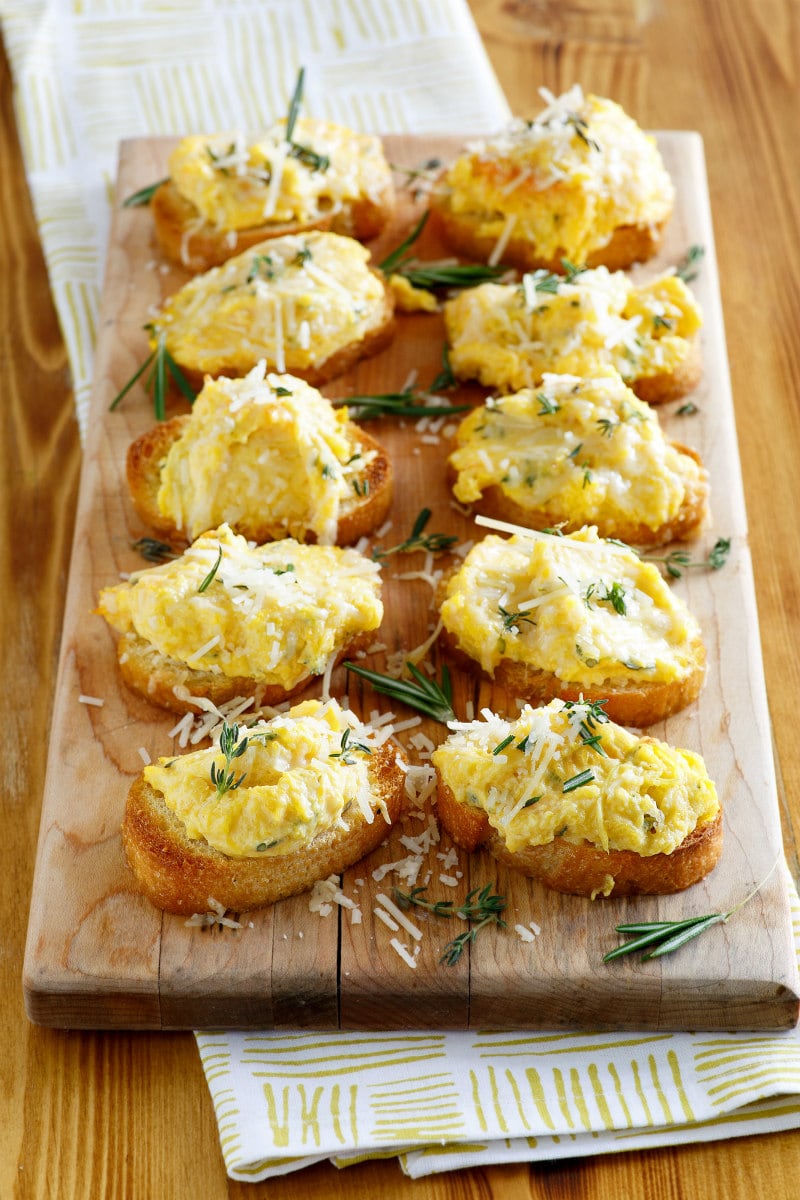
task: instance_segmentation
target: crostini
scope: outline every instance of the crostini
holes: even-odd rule
[[[601,703],[555,701],[542,708],[525,707],[514,722],[485,710],[482,720],[452,725],[449,737],[431,755],[437,774],[437,812],[442,825],[458,845],[471,852],[484,845],[498,860],[557,891],[593,897],[672,893],[686,888],[710,873],[720,856],[723,839],[722,815],[716,791],[700,756],[647,736],[639,737],[608,720]]]
[[[557,526],[566,533],[592,523],[600,536],[647,547],[694,536],[708,518],[708,475],[695,452],[666,438],[655,411],[637,398],[612,368],[588,378],[546,374],[538,387],[490,400],[468,413],[456,432],[448,466],[456,501],[486,515],[538,530]]]
[[[540,704],[550,700],[605,699],[609,717],[625,725],[650,726],[689,704],[698,696],[705,678],[705,650],[698,623],[651,563],[643,562],[631,548],[600,539],[592,526],[564,536],[525,530],[506,538],[490,534],[474,545],[460,566],[440,582],[441,647],[467,669],[478,669],[495,680],[513,697]]]
[[[257,707],[279,705],[329,671],[338,660],[364,647],[383,619],[379,566],[353,549],[302,544],[290,538],[255,547],[225,525],[201,536],[178,558],[134,573],[124,582],[101,591],[97,610],[120,636],[116,652],[125,684],[152,703],[179,713],[200,711],[197,698],[219,706],[237,697],[254,697]]]
[[[461,254],[480,261],[499,261],[528,271],[540,267],[560,272],[564,258],[574,263],[622,269],[656,254],[674,203],[674,188],[656,144],[617,103],[582,91],[577,85],[558,98],[543,89],[546,106],[534,121],[515,120],[497,136],[470,144],[443,175],[432,195],[432,206],[447,241]]]
[[[317,881],[344,870],[379,845],[402,811],[405,777],[401,753],[385,732],[363,724],[334,700],[302,702],[287,712],[245,728],[225,724],[215,746],[147,765],[129,790],[122,829],[125,852],[141,890],[158,908],[185,915],[206,912],[212,904],[239,912],[263,906],[309,889]]]
[[[451,369],[458,379],[476,379],[485,386],[505,392],[535,386],[545,373],[588,375],[611,365],[639,397],[652,405],[681,397],[698,384],[702,371],[699,336],[702,320],[700,307],[684,281],[673,271],[636,286],[624,272],[611,272],[603,267],[592,270],[573,271],[564,279],[543,271],[526,274],[519,285],[486,283],[467,290],[445,303],[444,311]]]
[[[172,545],[184,546],[206,531],[226,523],[251,540],[260,543],[286,537],[329,544],[350,544],[382,523],[389,508],[392,494],[392,467],[384,450],[371,436],[349,420],[346,407],[336,408],[316,390],[295,376],[269,374],[263,361],[242,380],[208,378],[190,413],[157,424],[130,444],[127,457],[127,478],[133,506],[143,522]]]
[[[356,240],[331,233],[313,232],[300,236],[286,236],[258,244],[192,280],[167,299],[148,327],[153,350],[161,343],[193,387],[200,386],[205,375],[238,377],[246,374],[262,359],[272,371],[292,373],[316,385],[330,380],[386,346],[394,334],[394,296],[382,273],[369,266],[369,252]]]
[[[378,235],[394,212],[395,198],[392,174],[378,137],[360,134],[331,122],[299,117],[289,132],[284,119],[249,144],[241,132],[183,137],[169,157],[169,176],[154,192],[151,205],[157,238],[164,255],[194,272],[207,270],[267,239],[314,230],[327,230],[365,241]]]

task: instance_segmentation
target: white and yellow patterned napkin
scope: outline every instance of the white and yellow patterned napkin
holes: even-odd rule
[[[386,1033],[345,1032],[197,1033],[197,1041],[216,1113],[227,1172],[234,1179],[254,1181],[293,1171],[326,1157],[342,1167],[371,1157],[397,1155],[405,1172],[412,1176],[493,1163],[535,1161],[715,1140],[800,1127],[800,1027],[787,1032],[767,1035],[746,1033],[416,1032]],[[800,904],[793,894],[795,942],[800,961]]]
[[[85,428],[117,146],[121,138],[237,127],[257,129],[282,111],[300,65],[305,65],[307,112],[369,131],[474,133],[499,127],[510,113],[462,0],[196,0],[0,0],[3,33],[12,66],[19,128],[48,270],[73,372],[79,422]],[[529,1161],[722,1138],[800,1125],[800,1032],[772,1036],[664,1034],[315,1033],[197,1034],[197,1040],[219,1123],[221,1146],[231,1177],[259,1180],[328,1157],[339,1165],[395,1153],[410,1176],[485,1163]]]
[[[79,425],[85,431],[92,378],[92,362],[119,141],[131,137],[267,127],[285,108],[300,66],[305,66],[304,112],[365,131],[386,133],[481,132],[497,128],[508,119],[509,109],[486,57],[465,0],[259,0],[0,0],[0,20],[13,74],[20,137],[54,297],[72,369]]]

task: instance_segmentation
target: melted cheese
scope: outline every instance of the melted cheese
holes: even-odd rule
[[[590,253],[605,246],[619,226],[657,224],[666,220],[673,207],[674,189],[654,141],[615,102],[592,95],[584,96],[579,86],[559,98],[551,98],[544,112],[533,122],[516,119],[498,137],[473,144],[455,162],[445,176],[453,212],[470,220],[480,235],[497,240],[507,233],[509,218],[514,218],[513,237],[534,244],[540,257],[547,260],[565,256],[576,264],[584,263]]]
[[[359,134],[333,123],[304,118],[297,119],[291,145],[285,141],[286,121],[278,122],[259,139],[249,144],[240,132],[184,137],[169,158],[170,177],[179,193],[194,206],[205,221],[219,228],[236,231],[271,223],[309,223],[340,212],[343,207],[365,196],[377,201],[392,185],[391,172],[377,137]],[[312,152],[303,154],[296,147]]]
[[[379,804],[370,785],[368,770],[371,747],[376,744],[371,730],[332,700],[325,703],[313,700],[299,704],[283,714],[238,731],[238,745],[246,736],[248,745],[228,767],[218,745],[174,758],[164,758],[144,768],[144,779],[163,796],[164,802],[183,824],[189,838],[206,841],[212,848],[232,857],[258,857],[296,852],[325,830],[343,827],[347,809],[355,804],[371,824]],[[243,777],[241,784],[219,795],[211,776],[211,767]],[[342,735],[349,730],[346,748],[342,753]]]
[[[273,369],[305,371],[324,362],[343,347],[360,340],[386,321],[386,296],[383,282],[369,267],[369,252],[353,239],[330,233],[310,232],[302,235],[281,237],[263,242],[190,281],[166,301],[153,325],[152,346],[163,333],[168,351],[182,367],[214,375],[224,372],[243,374],[264,358]]]
[[[490,534],[472,548],[459,569],[450,578],[441,611],[444,627],[454,636],[460,648],[492,676],[502,658],[549,671],[562,681],[586,686],[635,681],[669,682],[686,678],[694,669],[699,626],[681,601],[671,591],[654,565],[642,562],[631,549],[599,539],[593,526],[564,537],[544,534],[516,535],[507,540]]]
[[[157,499],[159,510],[193,541],[198,535],[221,524],[263,524],[266,513],[277,537],[289,535],[303,541],[312,532],[323,545],[335,543],[339,517],[357,502],[360,480],[375,452],[363,452],[349,424],[346,406],[336,409],[315,389],[291,375],[267,375],[263,361],[242,380],[207,379],[182,434],[171,446],[161,470],[161,481]]]
[[[322,675],[330,658],[361,633],[379,628],[383,613],[378,565],[351,549],[300,544],[291,538],[255,548],[225,525],[200,537],[179,559],[133,574],[127,582],[104,590],[99,597],[99,611],[119,633],[134,632],[169,658],[199,670],[246,678],[291,689],[309,675]],[[213,570],[212,582],[202,586]]]
[[[575,526],[603,521],[614,525],[636,523],[656,530],[679,513],[689,486],[703,479],[703,469],[694,459],[676,449],[665,437],[655,412],[631,392],[613,369],[585,380],[572,375],[545,375],[539,389],[526,389],[476,408],[462,421],[456,435],[456,448],[447,460],[457,474],[453,489],[456,499],[465,505],[479,500],[486,488],[495,487],[522,509],[546,511],[552,524],[565,519]]]
[[[626,381],[673,372],[689,357],[692,339],[701,326],[701,312],[689,289],[676,274],[667,274],[637,287],[624,272],[611,272],[604,267],[580,272],[567,282],[541,271],[525,274],[521,285],[486,283],[465,291],[445,304],[444,310],[451,366],[458,378],[477,378],[486,386],[510,391],[534,386],[546,372],[589,376],[611,365]]]
[[[577,845],[585,841],[602,850],[631,850],[643,856],[673,852],[695,828],[714,820],[720,805],[701,756],[648,737],[638,737],[595,714],[597,710],[583,704],[567,705],[557,699],[541,709],[525,708],[513,723],[487,712],[485,720],[451,727],[454,731],[432,756],[437,772],[459,801],[484,809],[492,826],[501,834],[510,852],[545,844],[560,836]],[[586,739],[599,736],[603,754],[586,743]],[[509,744],[498,753],[493,751],[510,737]],[[586,780],[578,786],[569,783],[578,778]]]

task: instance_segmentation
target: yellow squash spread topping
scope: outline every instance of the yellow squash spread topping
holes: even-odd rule
[[[170,178],[181,195],[193,205],[204,220],[222,229],[241,230],[269,223],[312,222],[340,211],[343,206],[365,196],[378,200],[392,185],[391,172],[377,137],[359,134],[333,123],[300,117],[295,123],[291,143],[286,140],[286,121],[278,122],[259,139],[249,143],[241,133],[221,133],[210,136],[196,135],[182,139],[169,159]]]
[[[445,175],[453,214],[470,219],[482,236],[500,240],[511,221],[513,236],[534,244],[545,261],[563,255],[575,263],[584,263],[591,252],[605,246],[619,226],[659,224],[667,219],[673,207],[674,189],[654,141],[615,102],[582,92],[577,86],[557,99],[546,92],[547,108],[533,121],[516,120],[499,136],[470,146]]]
[[[677,749],[650,737],[639,737],[608,721],[599,704],[553,702],[538,710],[526,705],[516,721],[507,721],[487,711],[484,720],[450,726],[454,731],[431,756],[438,774],[458,799],[483,809],[511,852],[563,838],[572,843],[587,842],[604,851],[628,850],[644,856],[674,851],[694,829],[712,821],[720,809],[715,788],[700,756],[687,750]]]
[[[487,283],[467,290],[445,304],[444,310],[452,370],[460,378],[475,378],[485,385],[505,391],[534,386],[546,372],[589,376],[606,367],[613,366],[626,381],[672,373],[689,358],[692,339],[702,324],[699,307],[681,277],[668,273],[637,287],[624,272],[600,268],[572,273],[563,279],[543,271],[527,273],[519,285]]]
[[[681,509],[689,483],[704,479],[703,468],[692,458],[671,445],[664,435],[656,414],[630,390],[612,368],[584,380],[572,375],[545,375],[541,386],[497,399],[473,410],[462,422],[456,434],[456,448],[447,460],[457,474],[453,489],[456,499],[466,504],[478,501],[487,488],[495,487],[522,509],[564,513],[573,525],[588,524],[599,520],[643,524],[655,530],[674,518]]]
[[[598,538],[593,526],[563,537],[542,533],[519,533],[508,540],[491,534],[474,546],[449,581],[440,613],[445,627],[454,637],[459,647],[492,676],[501,659],[510,659],[551,673],[564,682],[601,686],[609,680],[670,682],[686,678],[695,668],[696,645],[700,635],[699,627],[685,605],[673,594],[655,566],[641,561],[633,550]]]
[[[266,374],[263,361],[242,380],[207,379],[182,434],[171,446],[162,468],[157,500],[160,511],[192,540],[204,532],[226,522],[233,526],[268,515],[277,537],[289,535],[303,541],[310,532],[323,544],[335,543],[339,516],[359,500],[359,479],[375,452],[364,452],[353,434],[346,407],[335,408],[315,389],[293,376]]]
[[[383,282],[369,266],[369,252],[353,238],[315,231],[264,241],[190,281],[166,301],[153,326],[153,345],[163,333],[168,351],[181,366],[208,374],[243,373],[263,358],[280,373],[316,367],[347,345],[360,340],[385,322],[386,296]]]
[[[323,674],[330,657],[363,632],[378,629],[383,613],[378,565],[354,550],[301,544],[290,538],[255,548],[225,525],[200,537],[179,559],[133,574],[127,582],[102,591],[98,610],[119,633],[135,633],[163,654],[196,670],[252,679],[290,689],[310,674]]]
[[[189,838],[205,840],[212,848],[232,857],[255,857],[291,853],[306,846],[316,835],[343,825],[348,810],[354,805],[371,824],[380,805],[369,783],[368,764],[376,741],[374,733],[332,700],[325,702],[311,700],[293,707],[289,712],[246,728],[224,727],[219,745],[146,766],[143,775],[182,823]]]

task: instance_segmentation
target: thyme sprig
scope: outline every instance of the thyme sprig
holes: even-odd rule
[[[641,958],[647,960],[659,957],[675,951],[713,926],[726,922],[763,888],[773,873],[780,859],[779,855],[765,877],[740,901],[725,913],[715,912],[676,921],[627,923],[615,926],[616,932],[635,935],[603,956],[603,962],[608,962],[632,953],[643,951]]]
[[[692,560],[690,555],[687,551],[679,550],[672,551],[663,556],[653,555],[640,555],[642,561],[651,562],[663,565],[668,575],[674,578],[681,578],[684,570],[695,568],[709,568],[713,570],[718,570],[724,566],[727,561],[731,547],[731,538],[719,537],[715,543],[705,560]]]
[[[109,411],[113,411],[141,377],[150,369],[144,380],[144,389],[152,394],[155,415],[158,420],[164,420],[166,415],[166,395],[169,375],[191,405],[196,397],[185,376],[166,346],[165,333],[158,333],[156,346],[115,397],[109,406]],[[152,326],[148,325],[144,328],[152,332]]]
[[[452,704],[452,686],[449,670],[445,664],[442,668],[441,684],[426,676],[410,660],[405,663],[413,678],[413,682],[374,672],[346,660],[343,666],[371,684],[374,690],[406,705],[443,724],[456,719]]]
[[[387,416],[404,417],[419,419],[423,417],[446,416],[468,410],[471,405],[430,404],[411,388],[407,388],[400,392],[356,395],[333,400],[334,405],[347,405],[354,420],[363,421]]]
[[[229,791],[237,789],[242,783],[246,776],[246,771],[237,779],[235,773],[231,768],[233,760],[242,756],[245,752],[249,744],[249,738],[245,737],[239,742],[239,727],[237,723],[230,724],[224,720],[219,739],[219,749],[225,758],[224,767],[218,767],[216,762],[212,762],[210,772],[211,781],[215,786],[217,795],[221,797]]]
[[[122,207],[127,208],[131,207],[146,206],[150,204],[153,196],[160,186],[169,181],[169,177],[165,177],[136,191],[125,198],[122,203]]]
[[[432,514],[430,509],[426,507],[421,510],[414,522],[410,535],[402,542],[385,550],[375,546],[372,552],[372,559],[378,561],[397,553],[409,553],[421,550],[431,552],[435,554],[448,550],[458,539],[457,535],[452,535],[439,532],[425,534],[424,530]]]
[[[408,253],[425,228],[429,215],[427,210],[403,242],[385,257],[378,266],[385,275],[397,274],[405,277],[412,286],[431,291],[444,288],[466,288],[495,279],[505,273],[506,268],[500,265],[492,266],[485,264],[453,264],[445,260],[423,262]]]
[[[470,923],[470,928],[459,935],[445,946],[440,962],[450,966],[458,962],[466,946],[475,941],[481,929],[494,924],[506,929],[506,923],[500,915],[507,907],[507,898],[492,891],[492,885],[487,885],[482,888],[471,889],[462,905],[457,905],[452,901],[430,901],[425,895],[425,887],[413,887],[410,892],[404,892],[395,886],[393,891],[400,907],[404,909],[416,906],[437,916],[448,918],[457,917]]]

